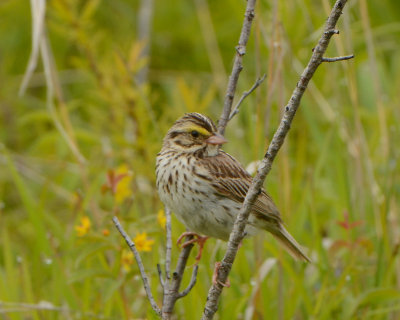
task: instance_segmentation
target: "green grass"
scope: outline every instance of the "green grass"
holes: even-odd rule
[[[164,231],[157,221],[157,212],[162,206],[155,189],[154,163],[164,135],[174,120],[189,111],[203,112],[217,120],[221,112],[224,92],[242,22],[245,3],[231,0],[202,2],[155,1],[150,61],[139,57],[143,44],[137,40],[137,14],[139,3],[128,1],[48,1],[46,22],[60,82],[54,101],[58,117],[66,131],[68,141],[75,144],[87,161],[79,162],[56,127],[46,105],[46,86],[41,62],[23,98],[17,95],[31,47],[30,11],[24,0],[1,2],[0,88],[0,319],[156,319],[145,296],[135,262],[127,272],[121,258],[126,245],[112,224],[111,218],[115,211],[132,237],[144,231],[155,243],[151,251],[142,253],[156,299],[161,304],[162,296],[155,264],[164,262]],[[399,168],[400,114],[398,89],[400,85],[400,5],[395,1],[350,0],[339,23],[340,34],[333,37],[327,56],[355,54],[355,60],[321,65],[306,92],[287,139],[275,162],[265,185],[280,209],[288,230],[309,250],[313,263],[305,265],[292,260],[267,233],[244,241],[230,276],[231,287],[223,292],[217,319],[374,319],[391,320],[400,318],[400,260],[399,256],[400,176]],[[246,165],[261,158],[279,122],[280,115],[318,38],[333,1],[258,2],[256,16],[236,96],[251,87],[258,76],[267,73],[267,79],[242,105],[240,114],[229,124],[226,134],[229,141],[225,149]],[[223,258],[225,243],[210,239],[206,246],[200,266],[197,284],[189,295],[176,304],[178,319],[196,319],[201,317],[215,262]],[[118,204],[111,193],[102,191],[108,171],[126,163],[133,173],[130,198]],[[90,217],[91,229],[80,238],[75,229],[84,215]],[[148,81],[140,85],[133,79],[147,62],[150,68]],[[173,218],[173,240],[177,239],[184,227]],[[214,26],[206,32],[200,32],[209,15]],[[188,283],[194,261],[191,257],[183,285]],[[217,40],[218,53],[206,45]],[[173,255],[175,262],[179,252],[174,246]]]

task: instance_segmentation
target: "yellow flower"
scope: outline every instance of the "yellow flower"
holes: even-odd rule
[[[115,174],[116,179],[115,200],[118,204],[122,203],[125,199],[129,198],[132,194],[131,183],[132,177],[133,179],[133,174],[132,172],[126,164],[123,164],[116,169]]]
[[[132,252],[129,250],[125,249],[122,251],[121,258],[121,263],[125,271],[128,272],[131,270],[131,265],[133,264],[134,260],[134,256]]]
[[[152,248],[151,248],[154,243],[154,240],[150,239],[147,238],[147,233],[143,232],[144,233],[138,233],[135,237],[133,241],[134,241],[136,247],[139,252],[142,251],[147,252],[151,251]]]
[[[84,216],[80,218],[80,224],[75,226],[75,228],[76,232],[79,237],[83,237],[85,235],[89,232],[91,226],[91,222],[88,216]]]
[[[165,229],[166,225],[166,217],[165,213],[163,209],[160,209],[158,212],[157,216],[157,220],[160,226],[164,229]]]

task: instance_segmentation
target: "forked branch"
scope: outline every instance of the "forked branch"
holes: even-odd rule
[[[248,191],[240,212],[237,217],[228,243],[228,247],[218,272],[217,280],[211,287],[208,294],[207,300],[202,318],[204,320],[212,319],[217,310],[219,299],[223,288],[222,284],[226,282],[237,253],[239,244],[243,237],[245,228],[249,214],[267,175],[271,169],[272,164],[279,150],[283,144],[285,138],[290,128],[292,121],[299,106],[302,97],[306,89],[308,84],[318,67],[324,60],[323,56],[327,48],[332,35],[338,33],[335,27],[345,5],[348,0],[337,0],[327,20],[324,31],[317,45],[314,49],[311,57],[298,82],[286,107],[279,126],[258,169],[257,173]],[[225,119],[225,107],[221,119]],[[222,124],[226,125],[226,121]]]
[[[235,115],[239,113],[239,109],[241,105],[245,98],[251,94],[265,79],[266,78],[266,74],[265,74],[260,78],[258,78],[254,84],[249,90],[244,92],[233,110],[232,111],[230,115],[228,120],[230,121]]]
[[[191,279],[188,285],[183,291],[179,291],[187,263],[193,244],[188,245],[183,248],[180,253],[175,271],[171,274],[170,270],[171,266],[172,237],[171,232],[171,214],[170,210],[166,208],[166,248],[165,271],[165,277],[163,277],[163,273],[160,264],[157,264],[157,271],[160,283],[163,289],[163,303],[161,309],[157,304],[152,294],[148,277],[139,253],[134,243],[125,231],[119,222],[118,218],[114,216],[113,221],[116,227],[128,245],[135,257],[140,273],[148,300],[156,314],[166,320],[171,319],[174,307],[177,300],[187,295],[192,289],[196,283],[198,270],[198,265],[195,265],[193,269]],[[194,236],[186,236],[187,241],[191,240]]]

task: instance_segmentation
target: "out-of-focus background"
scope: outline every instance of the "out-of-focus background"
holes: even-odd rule
[[[218,120],[247,2],[235,0],[144,1],[56,0],[47,2],[45,20],[47,43],[43,40],[38,47],[47,53],[44,63],[41,55],[24,91],[21,87],[32,49],[32,20],[30,3],[20,0],[2,0],[0,7],[0,318],[8,319],[155,319],[146,298],[134,259],[111,222],[112,215],[117,214],[141,251],[157,301],[161,303],[162,298],[155,265],[164,261],[164,212],[155,188],[154,163],[164,135],[173,122],[185,112],[198,111]],[[306,265],[292,260],[267,233],[244,242],[230,276],[231,287],[223,292],[218,319],[400,319],[399,201],[400,187],[399,161],[400,121],[399,95],[400,81],[400,2],[388,0],[350,0],[338,24],[340,34],[333,37],[326,56],[356,54],[353,60],[321,65],[310,83],[285,144],[280,152],[266,181],[266,187],[280,209],[288,230],[309,250],[313,263]],[[257,1],[255,18],[235,100],[266,72],[266,80],[243,104],[239,115],[230,122],[225,135],[230,141],[224,148],[247,166],[253,167],[262,156],[279,122],[280,115],[319,37],[334,0]],[[223,257],[225,243],[209,239],[201,262],[197,285],[187,297],[177,303],[176,311],[178,319],[198,319],[202,313],[215,262]],[[174,242],[184,228],[174,217],[173,236]],[[194,263],[192,257],[184,281],[186,285]],[[174,246],[174,259],[180,251]]]

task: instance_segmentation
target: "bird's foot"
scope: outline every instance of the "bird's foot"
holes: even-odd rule
[[[229,279],[227,279],[225,283],[222,283],[222,282],[218,280],[218,272],[221,266],[221,262],[216,262],[214,272],[212,278],[213,285],[220,284],[221,286],[229,288],[231,285]]]
[[[177,243],[178,247],[184,248],[189,245],[192,244],[197,243],[199,246],[199,251],[195,259],[197,263],[200,261],[205,242],[210,237],[204,236],[202,236],[196,233],[192,232],[185,232],[178,238]],[[193,236],[194,238],[183,243],[181,243],[184,237],[186,237],[187,236]]]

